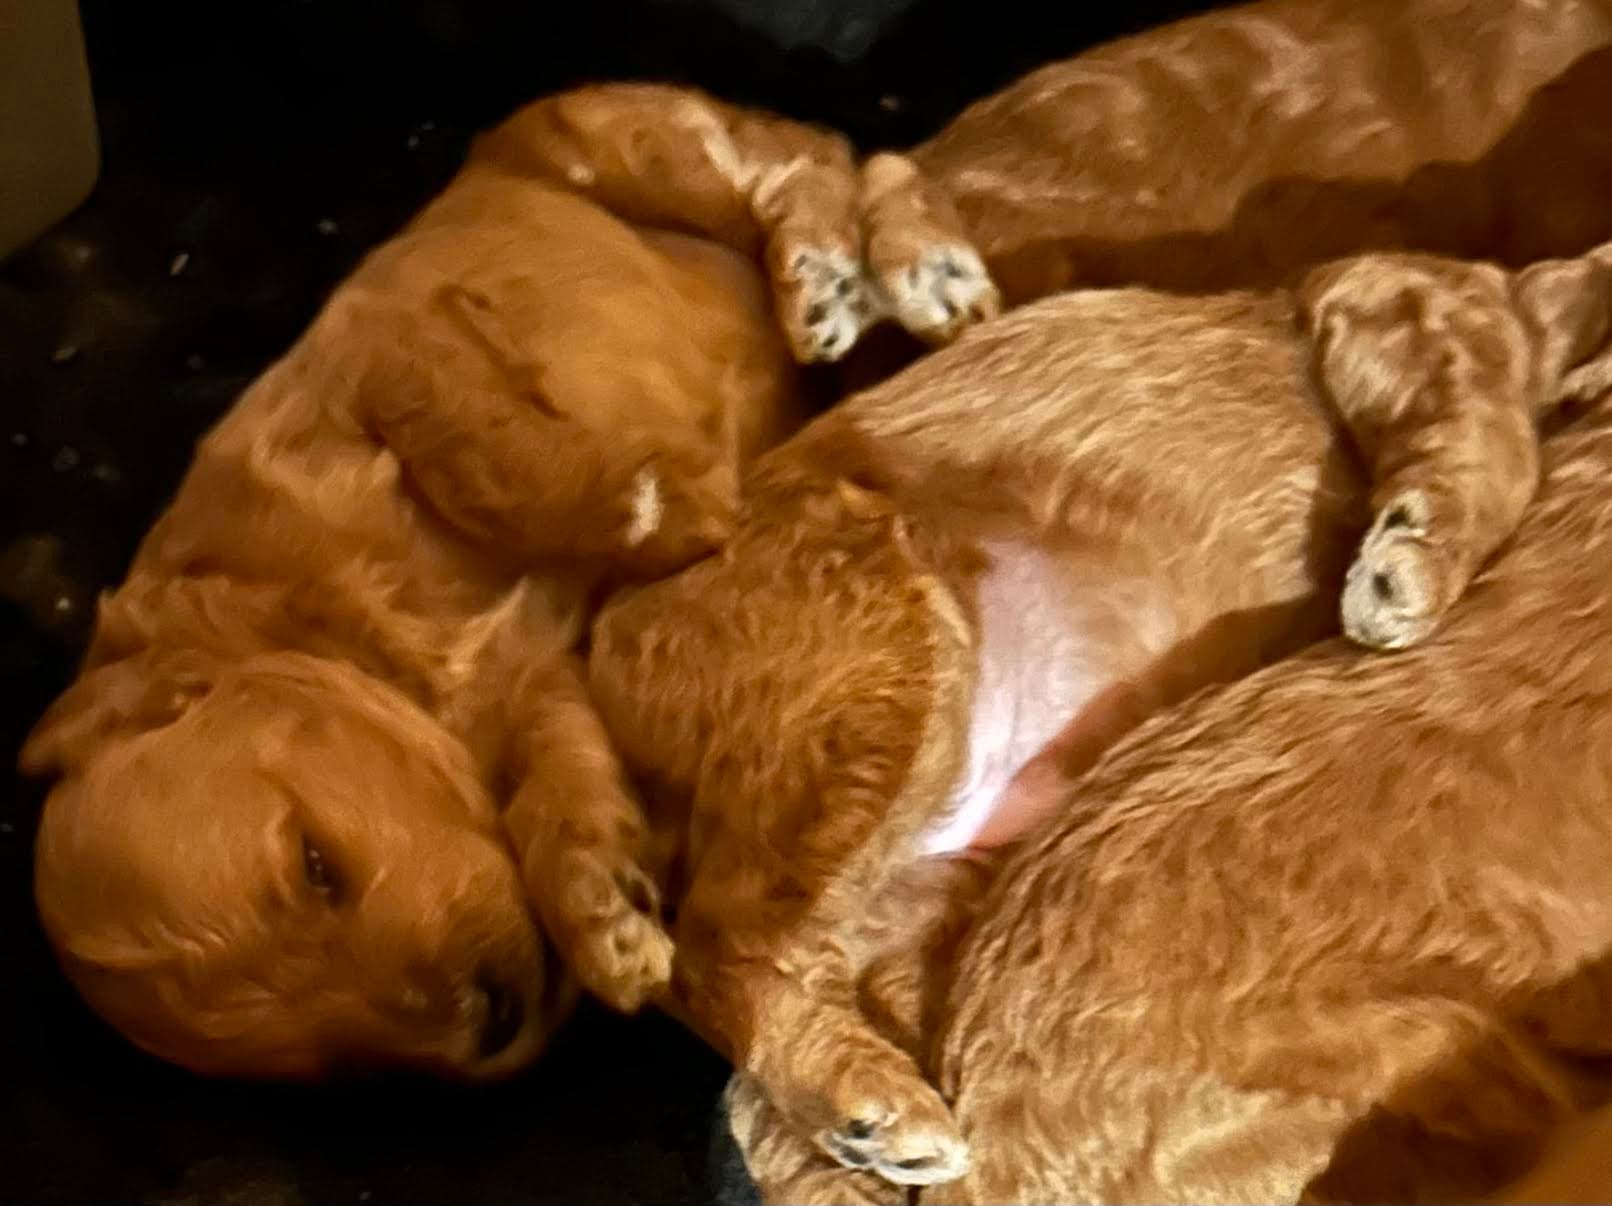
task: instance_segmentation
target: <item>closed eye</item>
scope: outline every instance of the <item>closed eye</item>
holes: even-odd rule
[[[342,881],[338,872],[321,848],[305,836],[302,841],[302,854],[304,874],[309,885],[332,902],[339,899],[342,893]]]

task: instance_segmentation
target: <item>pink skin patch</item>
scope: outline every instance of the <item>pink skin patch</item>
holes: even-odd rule
[[[975,836],[969,848],[977,850],[989,850],[1010,842],[1031,830],[1057,807],[1060,786],[1066,776],[1058,760],[1052,753],[1054,746],[1050,746],[1024,767],[999,798],[986,824]]]
[[[1097,619],[1081,603],[1067,575],[1047,553],[1028,545],[1000,541],[985,546],[993,564],[979,580],[977,603],[980,626],[979,669],[971,708],[966,766],[943,817],[921,836],[919,850],[924,855],[951,855],[998,845],[1020,836],[1057,803],[1067,757],[1107,724],[1107,714],[1124,695],[1119,654],[1097,631]],[[1145,646],[1168,640],[1168,620],[1145,601],[1134,618]]]
[[[1107,746],[1142,718],[1136,707],[1138,699],[1130,685],[1120,681],[1095,697],[1068,722],[1063,730],[1021,769],[998,798],[986,822],[971,842],[970,849],[987,850],[1019,839],[1067,804],[1068,796],[1064,788],[1072,776],[1084,771]]]

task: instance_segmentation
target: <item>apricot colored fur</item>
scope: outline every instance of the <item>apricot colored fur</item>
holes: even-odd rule
[[[1546,262],[1514,277],[1496,268],[1411,255],[1363,257],[1315,269],[1295,295],[1238,293],[1191,299],[1140,290],[1077,293],[1030,306],[976,330],[884,385],[845,402],[757,464],[747,483],[748,515],[725,551],[671,579],[617,596],[596,621],[589,670],[595,701],[623,759],[654,799],[654,824],[686,832],[677,921],[676,1007],[731,1055],[787,1117],[843,1162],[910,1184],[951,1179],[967,1163],[964,1143],[909,1055],[879,1035],[856,1006],[856,979],[873,951],[858,925],[886,880],[916,858],[915,835],[941,817],[964,757],[979,638],[974,585],[1003,540],[1037,548],[1067,576],[1070,613],[1082,615],[1093,672],[1134,704],[1070,717],[1068,742],[1107,744],[1151,711],[1211,683],[1234,678],[1327,630],[1340,603],[1344,624],[1362,643],[1398,648],[1425,638],[1519,519],[1538,479],[1535,422],[1569,390],[1570,372],[1601,349],[1612,313],[1608,249],[1583,260]]]
[[[615,581],[666,573],[717,548],[736,523],[740,464],[796,427],[802,412],[795,360],[821,353],[808,323],[781,334],[755,253],[784,266],[861,240],[855,168],[841,139],[667,89],[598,88],[540,103],[480,141],[450,188],[341,286],[305,335],[205,438],[177,497],[139,550],[125,583],[105,598],[82,676],[43,718],[22,754],[27,770],[59,776],[43,810],[36,894],[46,929],[88,1002],[142,1046],[199,1071],[310,1077],[350,1063],[407,1063],[471,1078],[504,1075],[533,1057],[582,984],[622,1009],[634,1008],[666,982],[671,946],[658,921],[645,824],[584,693],[572,655],[595,599]],[[724,243],[627,223],[575,192],[547,131],[557,109],[583,124],[680,108],[729,133],[733,165],[754,176],[723,220]],[[692,178],[675,156],[622,169],[616,196],[628,210],[635,190],[662,198]],[[845,304],[839,277],[790,283],[788,305]],[[773,186],[803,156],[820,166]]]
[[[1202,18],[1049,68],[974,108],[926,146],[856,166],[842,140],[686,91],[643,84],[591,87],[534,104],[484,140],[451,190],[339,292],[309,334],[206,443],[179,499],[109,603],[83,678],[39,728],[28,765],[65,776],[47,808],[38,889],[48,928],[89,999],[142,1042],[193,1066],[263,1074],[313,1074],[339,1059],[406,1060],[467,1076],[503,1074],[531,1056],[570,996],[570,975],[628,1009],[662,987],[670,944],[652,914],[674,841],[641,820],[568,658],[595,597],[617,579],[657,574],[709,551],[733,530],[740,463],[790,429],[798,411],[791,360],[835,360],[883,317],[942,344],[1000,306],[987,263],[1017,301],[1072,282],[1131,279],[1177,288],[1263,283],[1335,253],[1387,241],[1527,260],[1605,235],[1603,126],[1553,120],[1599,104],[1609,73],[1586,70],[1612,35],[1602,6],[1559,0],[1535,10],[1494,2],[1460,10],[1419,3],[1340,10],[1323,29],[1302,5],[1270,5]],[[396,721],[356,727],[303,768],[286,742],[216,754],[208,788],[131,757],[226,730],[177,722],[216,689],[238,711],[317,713],[376,684],[388,685]],[[323,927],[306,923],[313,900],[282,909],[295,812],[304,828],[414,811],[411,821],[352,830],[345,887],[374,904]],[[1244,654],[1227,630],[1108,704],[1117,729],[1204,676],[1234,676],[1284,645]],[[400,732],[419,722],[453,738],[437,751],[457,786],[395,808],[365,763],[399,759]],[[472,1053],[491,1011],[478,981],[517,984],[531,1026],[494,1062]],[[259,654],[316,657],[319,663],[263,665],[264,680],[350,664],[358,677],[258,699]],[[261,755],[322,802],[254,799]],[[521,893],[483,840],[495,804],[520,862]],[[1459,106],[1433,110],[1411,62],[1439,62]],[[1378,93],[1314,106],[1332,69],[1371,80]],[[524,895],[571,971],[536,972],[539,943],[518,896]],[[1058,753],[1072,768],[1107,742],[1095,721]],[[1273,33],[1309,66],[1285,75],[1260,38]],[[450,857],[470,781],[475,843]],[[1388,159],[1368,133],[1409,128]],[[1454,200],[1473,206],[1472,220],[1442,222]],[[234,822],[207,810],[240,799]]]

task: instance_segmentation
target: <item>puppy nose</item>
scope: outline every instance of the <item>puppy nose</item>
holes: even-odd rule
[[[521,1031],[524,1021],[525,1007],[521,993],[491,976],[483,975],[477,980],[477,988],[484,999],[485,1007],[478,1049],[481,1058],[489,1059],[505,1051],[514,1041]]]

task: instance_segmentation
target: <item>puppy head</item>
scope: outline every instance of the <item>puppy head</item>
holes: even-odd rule
[[[458,743],[403,697],[346,665],[279,653],[233,668],[189,702],[168,693],[172,712],[153,727],[127,725],[129,703],[142,693],[128,677],[150,673],[121,662],[94,672],[58,704],[24,750],[25,768],[67,771],[45,806],[36,852],[36,900],[65,970],[93,1008],[139,1046],[206,1074],[302,1079],[352,1067],[403,1064],[470,1079],[493,1079],[530,1062],[574,994],[544,967],[544,952],[510,859],[499,841],[493,809]]]
[[[565,318],[543,313],[527,316],[532,325],[518,334],[510,329],[510,307],[492,295],[454,285],[438,291],[438,304],[484,359],[491,383],[515,383],[539,416],[521,432],[523,440],[552,442],[541,458],[552,468],[541,481],[479,482],[484,491],[505,488],[519,492],[523,511],[550,512],[549,532],[526,533],[525,540],[553,538],[556,552],[609,564],[630,578],[659,578],[717,550],[732,536],[739,508],[739,461],[757,437],[755,429],[786,408],[791,394],[782,382],[760,382],[751,391],[757,402],[748,409],[718,401],[733,383],[713,383],[710,369],[689,363],[691,346],[704,346],[697,314],[684,315],[696,330],[692,335],[678,320],[686,308],[631,272],[632,289],[597,268],[573,267],[589,288],[567,304]],[[408,394],[410,385],[388,382],[378,392],[384,406]],[[731,369],[741,380],[751,373],[745,364]],[[742,361],[747,349],[732,349]]]

